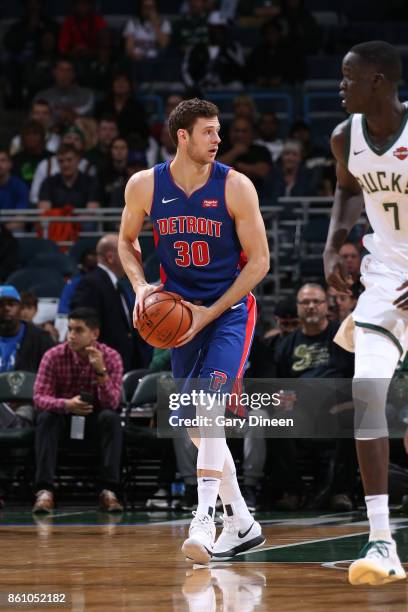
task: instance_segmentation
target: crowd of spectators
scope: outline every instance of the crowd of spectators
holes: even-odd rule
[[[236,92],[233,117],[223,122],[221,159],[247,174],[255,182],[261,196],[273,204],[281,194],[332,195],[333,177],[328,149],[318,152],[306,124],[282,125],[273,109],[260,114],[250,95],[241,95],[246,86],[261,87],[271,91],[305,80],[305,67],[300,59],[321,49],[323,44],[319,25],[300,0],[284,0],[280,3],[259,3],[252,9],[253,31],[260,38],[245,46],[237,40],[236,28],[249,15],[245,2],[216,2],[212,0],[189,0],[181,3],[179,14],[163,15],[155,0],[141,0],[133,15],[127,16],[120,31],[97,11],[92,0],[73,0],[71,12],[60,23],[46,15],[42,0],[31,0],[25,4],[24,16],[9,26],[3,37],[3,50],[0,55],[6,85],[4,103],[10,109],[21,108],[27,113],[20,130],[0,152],[0,209],[51,208],[68,215],[67,205],[78,208],[122,206],[124,185],[130,173],[172,158],[176,151],[168,133],[166,120],[170,111],[179,100],[209,88],[222,88]],[[140,98],[140,89],[146,80],[154,79],[158,61],[172,60],[182,69],[172,80],[184,83],[185,90],[173,94],[169,83],[167,97],[163,89],[165,121],[153,119]],[[69,144],[76,148],[69,171],[60,167],[62,156],[68,157],[68,151],[60,147]]]
[[[262,203],[275,205],[281,196],[333,196],[335,180],[334,166],[328,148],[328,133],[315,143],[311,126],[300,117],[286,126],[272,107],[260,112],[250,92],[255,87],[271,93],[301,86],[307,77],[307,56],[332,49],[319,24],[301,0],[241,2],[206,0],[184,0],[175,15],[165,15],[156,0],[141,0],[120,29],[110,26],[107,18],[97,12],[92,0],[73,0],[71,13],[59,23],[45,14],[43,0],[27,0],[23,17],[10,25],[3,36],[0,60],[5,81],[5,107],[25,114],[19,131],[0,147],[0,210],[37,208],[45,214],[71,215],[73,209],[122,208],[125,182],[135,172],[172,159],[176,152],[167,127],[169,114],[182,99],[210,90],[228,90],[233,97],[232,115],[222,122],[221,143],[218,159],[245,174],[254,182]],[[13,234],[24,229],[25,224],[17,219],[0,227],[0,344],[0,373],[20,369],[38,374],[32,406],[12,405],[17,423],[33,425],[37,408],[36,449],[36,511],[51,511],[54,505],[54,483],[59,435],[69,429],[72,415],[87,418],[100,443],[100,506],[106,510],[120,510],[119,490],[122,438],[119,413],[122,372],[169,370],[168,354],[153,354],[132,328],[133,295],[117,254],[117,234],[108,234],[81,255],[79,267],[64,285],[55,318],[34,326],[38,297],[3,284],[19,264],[18,244]],[[352,357],[332,343],[339,324],[352,312],[361,289],[359,283],[360,245],[349,241],[340,250],[353,284],[351,294],[309,283],[276,306],[273,324],[255,335],[248,378],[294,378],[349,377],[353,370]],[[256,440],[249,436],[244,440],[243,457],[244,494],[251,509],[266,501],[285,511],[308,507],[350,510],[356,502],[357,465],[352,441]],[[164,118],[152,117],[141,96],[142,86],[153,79],[161,61],[170,68],[184,89],[168,89],[163,95]],[[186,441],[175,446],[178,469],[186,483],[185,509],[195,506],[194,448]],[[315,486],[306,490],[300,461],[308,456]],[[238,24],[248,27],[251,43],[240,42],[237,32]],[[296,395],[289,390],[285,410],[299,409]],[[7,427],[1,417],[11,413],[0,405],[0,427]]]

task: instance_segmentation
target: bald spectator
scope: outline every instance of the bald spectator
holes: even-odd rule
[[[97,252],[98,264],[96,268],[85,275],[79,283],[71,302],[71,307],[76,308],[84,306],[94,308],[97,312],[101,321],[100,332],[100,341],[117,350],[122,357],[125,371],[143,367],[147,365],[138,333],[133,327],[132,319],[133,305],[133,297],[126,293],[120,280],[124,277],[124,271],[117,252],[118,240],[118,234],[106,234],[97,244]]]

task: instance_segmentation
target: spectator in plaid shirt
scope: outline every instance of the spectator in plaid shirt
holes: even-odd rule
[[[101,456],[100,481],[100,494],[99,498],[101,509],[112,513],[124,510],[116,497],[119,485],[122,442],[122,430],[119,410],[123,369],[122,360],[118,352],[104,344],[98,342],[100,323],[97,313],[92,308],[77,308],[69,314],[67,341],[47,351],[41,361],[34,389],[34,401],[40,412],[37,420],[36,437],[36,501],[32,511],[36,513],[51,512],[54,506],[53,485],[56,469],[58,442],[60,434],[68,429],[74,416],[86,417],[85,428],[85,438],[91,433],[98,436]],[[89,398],[80,399],[83,394],[93,396],[92,402]]]

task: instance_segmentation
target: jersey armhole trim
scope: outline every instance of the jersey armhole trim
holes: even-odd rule
[[[400,352],[400,357],[402,358],[404,352],[402,346],[399,341],[393,333],[387,329],[381,326],[369,323],[366,323],[355,321],[355,325],[359,327],[363,328],[380,333],[388,337],[394,344]]]
[[[149,217],[152,218],[153,206],[155,198],[156,184],[156,168],[154,165],[153,170],[153,188],[152,192],[151,203],[149,213]]]
[[[227,179],[230,172],[231,168],[228,168],[228,171],[226,172],[224,186],[224,199],[226,211],[229,216],[233,221],[234,219],[234,217],[229,209],[227,199],[226,193],[227,185]]]
[[[345,160],[345,164],[348,169],[349,156],[350,154],[351,142],[351,129],[353,117],[353,113],[349,118],[346,125],[345,140],[344,152]]]

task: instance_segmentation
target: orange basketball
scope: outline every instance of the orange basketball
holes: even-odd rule
[[[192,320],[192,315],[190,309],[180,302],[182,298],[177,294],[165,291],[153,293],[146,298],[144,302],[144,308],[138,320],[137,329],[142,338],[151,345],[158,348],[171,348],[175,346],[178,339],[190,328]]]

